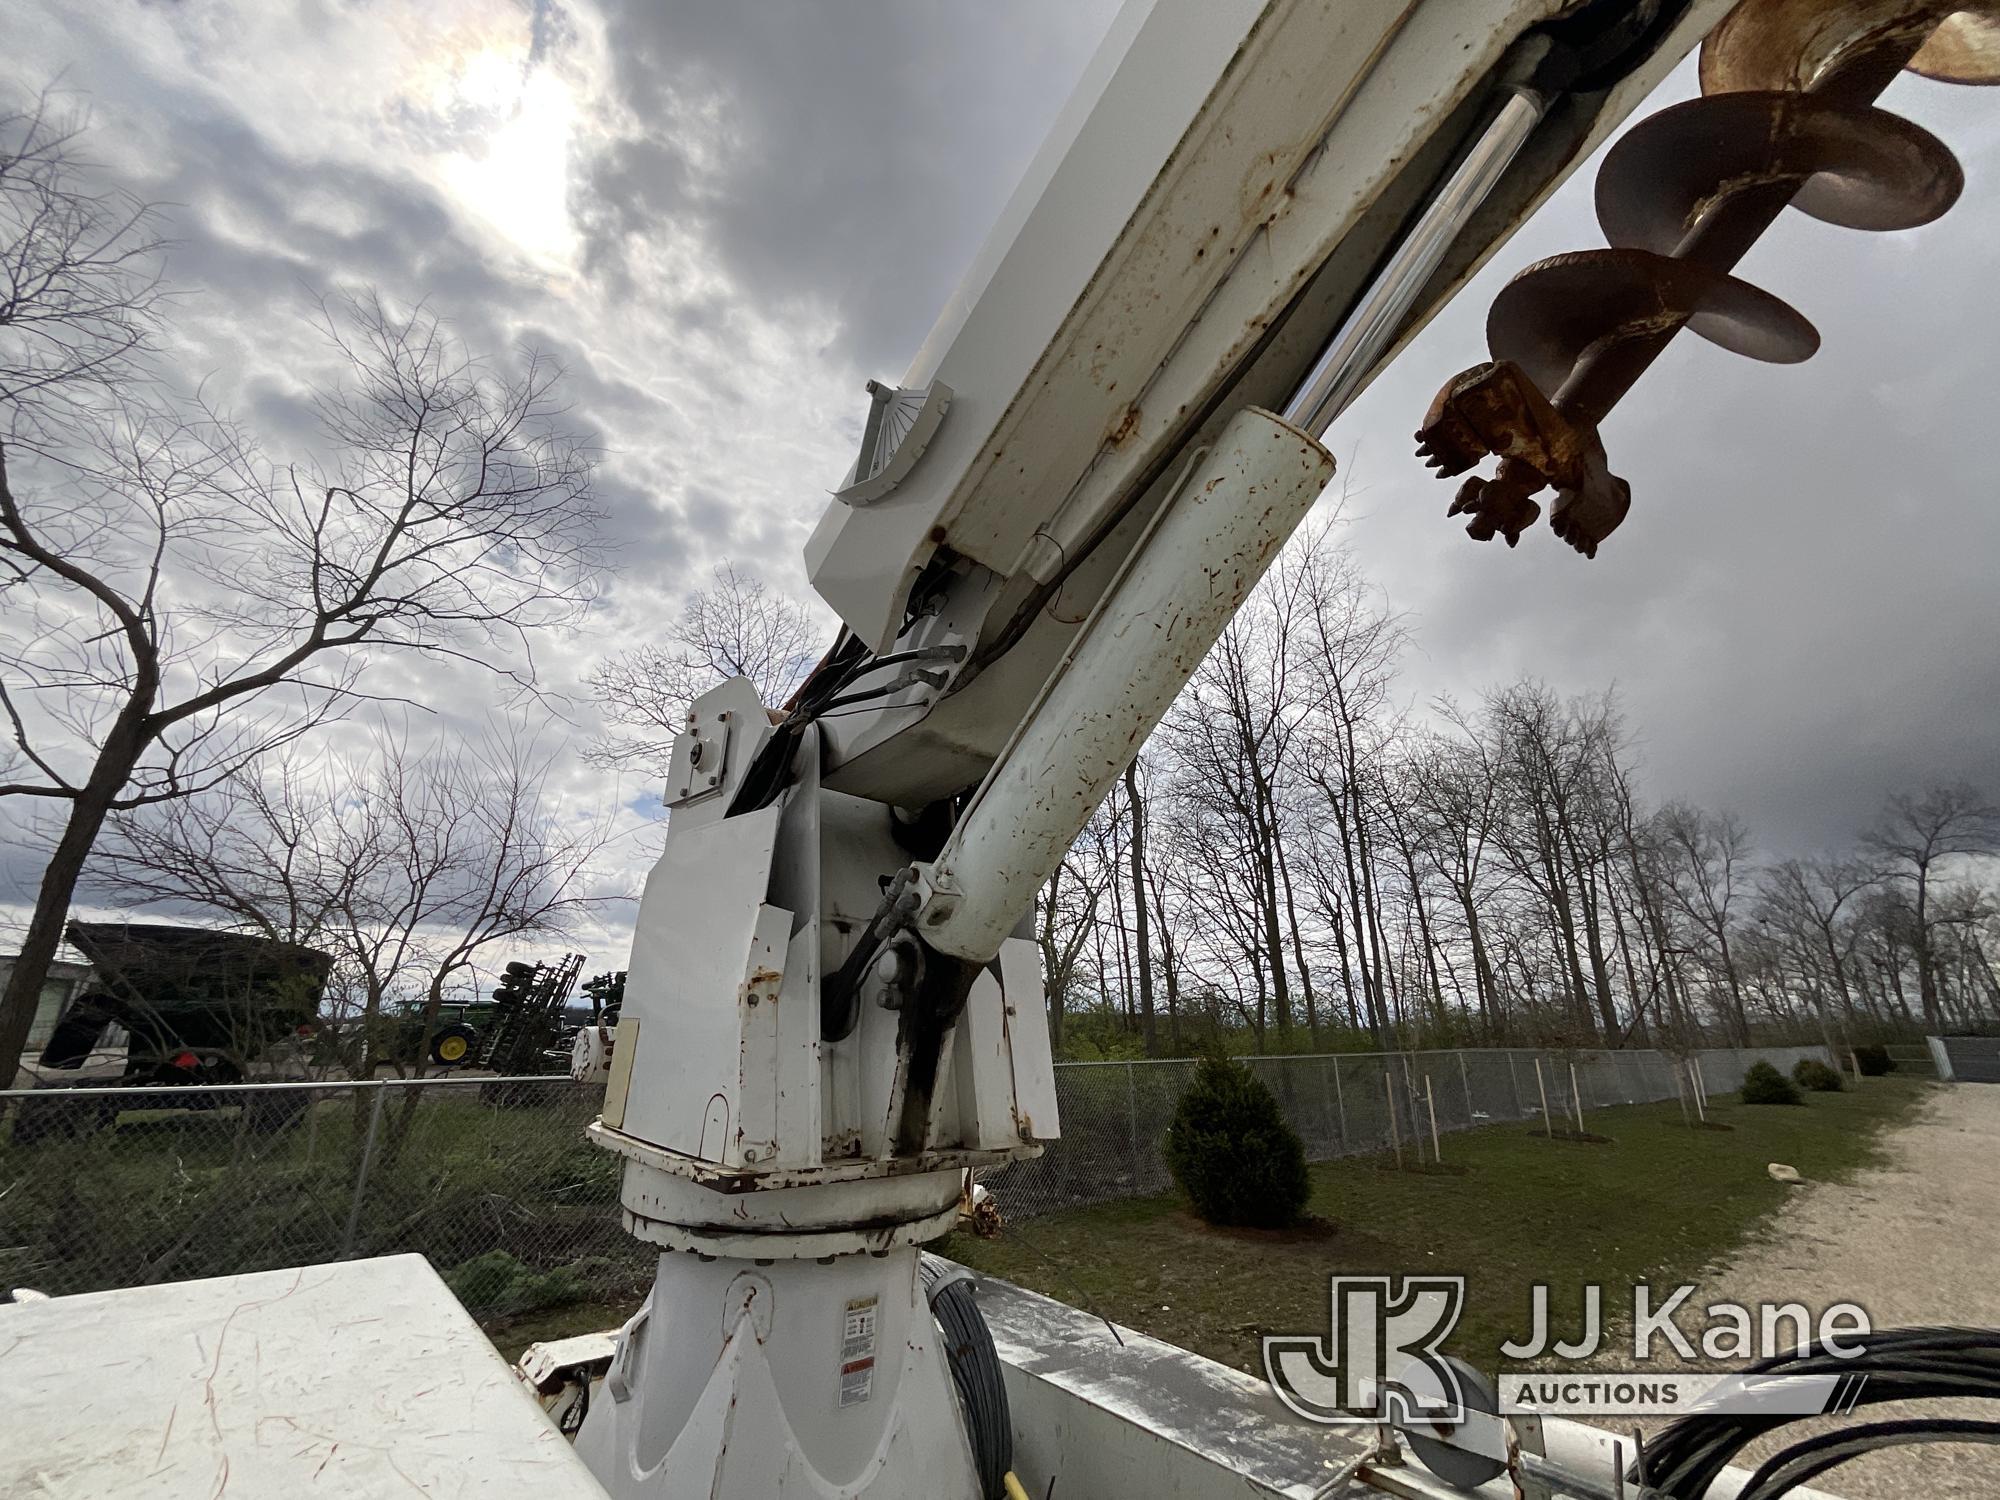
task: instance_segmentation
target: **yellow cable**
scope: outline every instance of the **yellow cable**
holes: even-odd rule
[[[1028,1500],[1028,1496],[1014,1472],[1009,1471],[1003,1477],[1003,1486],[1007,1500]]]

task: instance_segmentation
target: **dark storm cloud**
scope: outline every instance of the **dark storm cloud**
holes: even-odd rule
[[[907,0],[837,6],[798,0],[722,7],[696,0],[607,0],[617,98],[632,120],[631,132],[588,161],[576,197],[595,265],[619,267],[629,240],[671,223],[692,224],[742,295],[830,308],[839,319],[842,352],[873,375],[899,376],[1018,178],[1116,7],[1112,0],[1023,0],[1003,5]]]

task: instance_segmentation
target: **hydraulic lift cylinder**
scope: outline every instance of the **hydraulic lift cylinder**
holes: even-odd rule
[[[917,872],[922,901],[916,929],[932,948],[975,962],[990,961],[1090,818],[1332,477],[1334,462],[1316,440],[1267,411],[1247,407],[1199,454],[1117,580],[1077,636],[933,864]]]

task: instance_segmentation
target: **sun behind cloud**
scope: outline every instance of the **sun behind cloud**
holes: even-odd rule
[[[579,240],[567,207],[571,152],[581,110],[572,86],[555,69],[531,60],[525,32],[511,45],[496,45],[462,61],[453,58],[439,84],[443,96],[434,103],[473,126],[436,164],[439,185],[464,210],[498,230],[518,251],[553,268],[570,264]]]

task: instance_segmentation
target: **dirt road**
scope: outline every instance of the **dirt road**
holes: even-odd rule
[[[1866,1309],[1875,1328],[1950,1323],[2000,1329],[2000,1085],[1963,1084],[1938,1088],[1916,1117],[1884,1138],[1887,1161],[1844,1184],[1817,1183],[1801,1186],[1759,1239],[1702,1281],[1700,1301],[1802,1301],[1816,1311],[1833,1302],[1852,1301]],[[1870,1455],[1825,1475],[1815,1485],[1852,1500],[1959,1500],[2000,1495],[2000,1446],[1933,1445]],[[1995,1403],[1923,1403],[1938,1414],[1993,1419]],[[1915,1407],[1883,1406],[1870,1409],[1870,1421],[1918,1414]],[[1758,1461],[1776,1444],[1750,1451]],[[1802,1436],[1808,1427],[1799,1423],[1787,1431]]]

